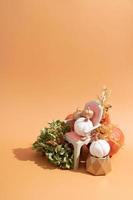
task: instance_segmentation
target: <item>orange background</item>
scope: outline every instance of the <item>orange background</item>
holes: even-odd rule
[[[46,199],[50,200],[55,199],[97,199],[102,200],[107,199],[111,200],[116,198],[123,200],[133,198],[133,190],[132,186],[133,180],[133,140],[132,117],[133,109],[132,105],[133,91],[132,93],[133,77],[133,2],[130,0],[118,0],[114,1],[100,0],[26,0],[21,1],[15,0],[0,0],[0,41],[1,45],[0,52],[0,127],[1,132],[0,145],[0,200],[27,200]],[[53,119],[64,119],[65,115],[75,110],[77,106],[82,108],[85,102],[95,98],[104,84],[108,86],[112,91],[112,95],[110,101],[113,106],[111,114],[114,123],[118,124],[124,132],[126,137],[125,146],[117,155],[112,158],[112,172],[104,177],[96,177],[86,174],[84,169],[80,169],[76,172],[72,171],[63,171],[55,168],[30,149],[31,145],[35,140],[38,134],[40,129]]]

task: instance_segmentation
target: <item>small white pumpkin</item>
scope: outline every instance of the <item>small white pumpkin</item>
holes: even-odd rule
[[[85,136],[89,134],[91,129],[93,126],[92,120],[91,122],[89,119],[87,121],[86,118],[82,117],[78,119],[75,121],[74,128],[74,130],[78,135]]]
[[[96,141],[93,141],[90,146],[90,154],[93,156],[100,158],[104,157],[108,155],[110,151],[110,145],[109,144],[106,140],[100,139]]]

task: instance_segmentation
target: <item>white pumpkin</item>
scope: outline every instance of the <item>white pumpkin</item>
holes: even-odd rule
[[[100,158],[104,157],[108,155],[110,151],[110,145],[109,144],[106,140],[100,139],[96,141],[93,141],[90,146],[90,154],[93,156]]]
[[[86,118],[82,117],[78,119],[75,121],[74,128],[74,130],[78,135],[85,136],[91,133],[90,132],[90,131],[93,126],[93,123],[88,119],[87,121]]]

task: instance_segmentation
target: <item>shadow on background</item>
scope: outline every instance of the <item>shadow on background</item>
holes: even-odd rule
[[[44,157],[41,153],[37,152],[36,152],[30,147],[26,148],[16,148],[12,150],[15,157],[17,159],[21,161],[31,161],[33,162],[40,167],[44,168],[45,169],[51,169],[49,170],[57,169],[57,167],[55,166],[47,160],[45,156]],[[78,169],[76,170],[69,170],[70,172],[74,172],[86,174],[85,167],[86,166],[82,163],[80,163],[80,165]]]
[[[38,151],[38,153],[34,151],[31,147],[27,147],[29,148],[16,148],[12,150],[15,157],[17,159],[21,161],[31,161],[35,163],[37,165],[45,169],[56,169],[56,167],[49,162],[46,158],[46,157],[41,154]]]

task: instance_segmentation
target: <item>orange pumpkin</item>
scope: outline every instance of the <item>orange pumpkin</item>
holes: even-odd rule
[[[108,141],[109,145],[110,143],[110,154],[109,152],[110,158],[112,156],[119,151],[119,150],[124,143],[124,135],[120,129],[116,127],[114,127],[109,140]]]
[[[65,119],[70,126],[71,127],[71,131],[75,130],[74,129],[74,124],[75,122],[73,114],[71,114],[67,115],[67,117]]]
[[[67,115],[68,116],[64,119],[67,120],[73,120],[74,118],[73,114],[71,114]]]
[[[81,149],[80,160],[82,161],[86,161],[89,154],[89,150],[87,145],[84,144]]]

